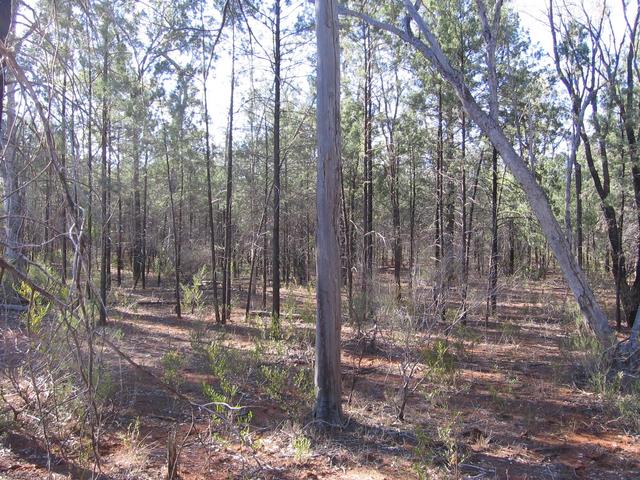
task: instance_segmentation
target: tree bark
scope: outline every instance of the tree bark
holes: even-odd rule
[[[234,104],[235,76],[235,24],[232,27],[232,60],[231,83],[228,119],[228,124],[226,152],[226,188],[225,221],[224,253],[223,280],[223,301],[222,316],[221,320],[224,325],[230,318],[231,302],[231,273],[232,227],[232,221],[231,217],[232,211],[233,169],[233,134]]]
[[[362,320],[367,321],[371,315],[370,297],[373,279],[373,202],[372,135],[372,119],[373,115],[372,98],[372,49],[370,27],[363,22],[364,66],[364,153],[363,157],[364,163],[363,178],[363,217],[364,221],[363,236],[363,270],[362,285],[363,305]]]
[[[100,280],[100,296],[101,304],[100,309],[99,324],[105,325],[107,321],[107,301],[108,279],[108,270],[110,242],[110,237],[107,205],[108,199],[108,185],[107,174],[108,152],[108,124],[109,120],[108,105],[108,89],[107,87],[109,80],[108,72],[109,68],[109,58],[108,54],[109,48],[107,35],[106,32],[103,39],[104,44],[102,72],[103,82],[105,86],[105,90],[102,95],[102,114],[101,137],[101,249]]]
[[[167,139],[166,127],[163,125],[163,133],[165,160],[167,184],[169,191],[170,207],[173,235],[174,259],[174,291],[176,304],[175,311],[177,318],[181,319],[181,303],[180,280],[180,264],[179,231],[178,220],[176,217],[176,212],[174,198],[174,183],[171,175],[171,171]]]
[[[209,232],[209,242],[211,269],[211,278],[213,291],[214,311],[216,324],[221,322],[218,295],[216,270],[217,266],[215,236],[215,229],[212,188],[212,177],[211,173],[212,167],[210,145],[210,132],[207,89],[208,71],[206,59],[206,50],[204,32],[205,32],[203,14],[204,5],[202,3],[201,8],[201,20],[203,35],[201,44],[202,50],[202,61],[203,101],[205,128],[205,156],[207,191],[207,208]],[[224,19],[220,28],[224,27]]]
[[[337,6],[334,0],[316,0],[317,63],[317,150],[318,154],[317,171],[317,234],[316,261],[317,281],[316,360],[315,375],[316,397],[314,414],[315,420],[332,425],[340,424],[342,419],[340,353],[341,308],[340,289],[341,285],[339,236],[340,198],[340,74]]]
[[[274,87],[275,91],[274,104],[273,149],[273,219],[272,242],[272,321],[277,328],[279,326],[280,306],[280,196],[281,192],[280,185],[280,114],[281,107],[280,103],[281,83],[280,71],[281,67],[280,34],[280,0],[275,0],[275,4],[274,73]]]

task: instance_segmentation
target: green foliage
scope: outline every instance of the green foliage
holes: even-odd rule
[[[163,368],[162,378],[165,383],[177,389],[181,386],[183,380],[181,372],[183,365],[184,367],[185,359],[184,357],[179,351],[173,350],[164,354],[161,361]]]
[[[416,445],[413,450],[415,460],[413,464],[413,469],[419,479],[425,480],[434,478],[434,471],[438,471],[438,467],[443,467],[450,474],[457,478],[459,474],[460,465],[466,457],[465,453],[458,443],[456,436],[459,429],[459,414],[454,412],[453,416],[444,423],[436,428],[435,435],[430,435],[426,430],[421,427],[417,427],[415,431]]]
[[[18,285],[14,287],[17,293],[23,298],[28,301],[28,308],[22,315],[23,321],[24,319],[28,333],[39,333],[43,320],[49,311],[50,303],[45,301],[44,300],[39,292],[35,291],[28,283],[21,281]]]
[[[501,394],[500,390],[499,390],[493,385],[488,386],[488,392],[493,404],[494,404],[499,411],[505,411],[508,404],[505,398]]]
[[[457,357],[453,352],[451,346],[447,340],[438,339],[429,347],[424,348],[421,352],[421,357],[422,361],[428,369],[429,374],[437,378],[450,378],[456,373],[457,367]]]
[[[139,415],[134,420],[127,425],[126,433],[121,436],[124,446],[128,450],[139,447],[140,438],[140,434],[141,422]]]
[[[632,384],[627,387],[625,392],[620,392],[616,398],[614,403],[622,425],[634,435],[640,435],[640,380],[635,380]]]
[[[207,266],[202,266],[193,276],[191,285],[181,284],[181,308],[186,311],[190,309],[192,314],[197,310],[201,310],[203,306],[203,292],[202,288],[207,274]]]
[[[579,317],[574,318],[575,326],[566,339],[562,341],[561,346],[563,350],[572,356],[572,361],[580,364],[581,368],[579,372],[585,375],[590,383],[597,384],[602,381],[598,377],[605,378],[607,369],[604,361],[602,347],[593,333],[584,323]]]
[[[270,366],[264,365],[260,367],[260,371],[265,389],[270,398],[279,403],[283,398],[286,388],[288,376],[288,371],[279,366]]]
[[[516,340],[520,331],[521,331],[521,327],[514,323],[507,321],[500,325],[500,341],[504,343],[512,344],[516,343]]]
[[[309,455],[311,451],[311,440],[303,434],[299,434],[294,437],[292,441],[292,447],[294,450],[295,459],[300,460]]]
[[[314,398],[315,394],[315,388],[313,376],[313,372],[307,368],[300,368],[296,373],[294,377],[294,384],[303,400],[306,405],[311,404]]]
[[[307,324],[311,324],[315,323],[316,315],[316,306],[312,300],[313,296],[308,296],[305,300],[302,306],[299,311],[300,316],[303,323]]]

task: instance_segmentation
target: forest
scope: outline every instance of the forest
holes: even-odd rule
[[[640,471],[640,0],[359,0],[0,0],[0,479],[420,479],[639,479]]]

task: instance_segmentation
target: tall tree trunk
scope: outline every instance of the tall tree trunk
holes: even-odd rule
[[[174,290],[176,306],[175,311],[177,318],[181,319],[181,303],[180,280],[180,251],[179,228],[174,199],[174,191],[175,183],[172,178],[169,157],[166,126],[163,126],[163,134],[166,172],[167,184],[169,191],[170,207],[173,235],[174,263]]]
[[[488,321],[488,317],[495,315],[497,303],[498,256],[498,172],[497,161],[498,153],[496,148],[493,148],[492,159],[492,182],[491,205],[491,220],[492,218],[491,231],[492,238],[491,245],[490,265],[489,280],[489,292],[487,302],[486,320]]]
[[[212,166],[210,146],[210,132],[207,89],[208,69],[206,59],[205,29],[203,13],[204,5],[204,1],[201,5],[201,21],[203,34],[201,43],[202,51],[202,70],[203,92],[203,101],[205,128],[205,156],[207,191],[207,216],[209,231],[209,244],[211,268],[211,279],[213,292],[214,312],[216,324],[221,322],[218,296],[217,279],[216,272],[217,268],[214,213],[212,187]],[[223,21],[220,28],[224,27],[224,21]]]
[[[148,149],[145,149],[144,175],[143,182],[143,206],[142,229],[142,271],[141,273],[142,289],[146,289],[146,279],[148,268],[148,264],[149,260],[147,254],[147,232],[148,210]]]
[[[262,309],[266,311],[267,305],[267,288],[268,266],[268,249],[267,251],[268,241],[266,233],[263,236],[262,257],[263,255],[262,282]],[[265,149],[264,192],[264,204],[268,205],[268,190],[269,168],[269,137],[265,119],[265,125],[264,129],[265,133]]]
[[[123,237],[123,226],[122,221],[123,217],[122,212],[121,181],[121,159],[119,135],[116,139],[117,151],[116,177],[117,189],[118,226],[118,233],[116,253],[116,260],[117,270],[116,274],[118,287],[120,287],[122,283],[123,253],[122,249]]]
[[[231,252],[233,239],[232,236],[232,220],[231,216],[232,212],[233,164],[233,134],[234,102],[235,78],[235,24],[232,27],[232,57],[231,80],[230,98],[228,118],[226,154],[226,193],[225,216],[224,260],[223,275],[223,303],[222,316],[221,320],[224,325],[230,318],[231,300]]]
[[[4,228],[4,258],[20,272],[24,272],[26,268],[26,259],[23,254],[23,233],[24,193],[21,189],[20,173],[22,170],[15,142],[16,112],[15,85],[11,85],[7,90],[6,81],[9,74],[4,62],[0,62],[0,151],[4,153],[0,167],[4,189],[3,201],[4,213],[6,217]],[[2,302],[11,303],[18,301],[14,286],[15,278],[6,271],[2,277]],[[12,21],[11,2],[5,2],[4,8],[0,12],[0,38],[3,42],[7,40]],[[6,121],[3,121],[4,106],[6,97]]]
[[[93,78],[92,74],[91,63],[89,63],[88,74],[88,97],[87,101],[88,105],[87,120],[86,126],[87,132],[87,234],[85,238],[87,239],[87,287],[86,291],[88,298],[91,298],[91,288],[93,268],[93,146],[92,142],[93,88]]]
[[[409,281],[409,289],[412,293],[414,286],[414,280],[415,274],[414,270],[415,260],[415,242],[416,210],[416,160],[414,152],[412,150],[410,158],[411,165],[410,180],[409,220]]]
[[[279,328],[280,304],[280,198],[281,194],[280,185],[280,100],[281,80],[280,75],[281,63],[280,40],[280,0],[275,0],[275,30],[274,47],[275,51],[274,60],[274,87],[275,91],[274,106],[273,147],[273,220],[272,243],[272,320],[275,326]]]
[[[583,268],[583,217],[582,194],[582,172],[580,163],[576,160],[574,166],[576,201],[576,240],[575,238],[576,247],[577,261],[580,268]]]
[[[363,272],[362,283],[363,305],[363,319],[368,320],[371,314],[370,298],[373,279],[373,175],[372,164],[373,160],[372,141],[372,118],[373,114],[372,99],[372,49],[370,28],[367,23],[363,23],[364,63],[364,156],[363,205],[364,210],[363,247]]]
[[[141,204],[140,183],[140,144],[141,140],[140,127],[135,126],[134,129],[133,175],[132,181],[133,195],[133,220],[132,224],[133,228],[132,260],[133,260],[132,270],[133,276],[133,288],[135,289],[143,274],[144,263],[143,256],[143,217]],[[134,102],[143,94],[138,92],[134,97]],[[136,90],[141,89],[141,86],[135,86]]]
[[[67,280],[68,247],[66,234],[67,232],[66,203],[64,200],[64,196],[62,196],[60,200],[61,210],[61,230],[62,234],[61,243],[61,278],[63,285]],[[66,171],[67,143],[68,130],[67,125],[67,77],[66,73],[63,73],[62,102],[62,110],[61,114],[62,118],[62,152],[60,156],[61,166]]]
[[[108,91],[106,87],[102,95],[102,114],[101,137],[101,248],[100,283],[100,296],[101,304],[99,322],[102,325],[106,324],[107,318],[108,263],[110,237],[108,229],[109,225],[107,205],[108,199],[107,166],[108,160],[108,124],[109,120],[108,105]],[[104,39],[103,64],[102,72],[103,82],[107,86],[109,81],[108,72],[109,65],[108,50],[108,40],[105,33]]]
[[[441,83],[438,88],[437,119],[436,162],[436,200],[435,223],[435,233],[434,252],[435,264],[434,268],[436,277],[434,282],[433,297],[437,317],[444,317],[443,278],[443,206],[444,202],[443,177],[444,149],[443,106],[442,87]]]
[[[334,0],[316,0],[317,62],[317,150],[318,154],[317,171],[317,236],[316,259],[317,283],[316,357],[315,376],[316,396],[314,415],[316,420],[332,425],[340,424],[342,420],[341,395],[340,342],[341,323],[339,222],[340,196],[340,73],[337,5]]]

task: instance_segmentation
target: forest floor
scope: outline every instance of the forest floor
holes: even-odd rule
[[[450,329],[445,321],[418,333],[410,328],[406,310],[379,303],[379,327],[367,325],[359,337],[353,325],[343,326],[343,380],[344,428],[332,431],[315,428],[309,417],[313,394],[314,291],[294,286],[285,291],[282,340],[271,339],[270,319],[255,316],[245,321],[240,299],[227,326],[216,326],[209,306],[176,320],[170,289],[118,290],[109,328],[124,354],[156,376],[152,378],[108,349],[104,353],[109,372],[111,408],[105,418],[100,451],[102,479],[162,479],[167,473],[167,439],[175,434],[181,479],[267,478],[272,479],[397,479],[413,478],[584,479],[640,479],[640,436],[630,426],[604,388],[598,392],[584,370],[589,355],[573,348],[581,343],[571,299],[561,279],[552,276],[543,281],[512,279],[500,291],[498,314],[485,325],[480,303],[466,325]],[[0,446],[0,479],[48,479],[42,445],[26,432],[4,432]],[[91,478],[90,461],[57,459],[51,478]],[[219,406],[220,420],[201,408],[193,408],[161,385],[158,378],[200,406],[216,401],[244,407],[236,411]],[[14,322],[0,322],[5,348],[18,333]],[[405,381],[409,392],[402,422],[398,416]]]

